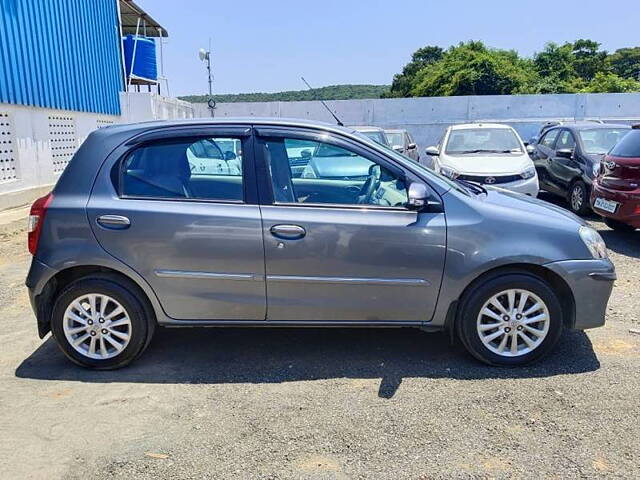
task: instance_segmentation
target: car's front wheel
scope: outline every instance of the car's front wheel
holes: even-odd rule
[[[513,366],[526,364],[537,360],[549,352],[557,342],[561,334],[563,322],[561,305],[556,295],[547,283],[534,276],[516,273],[493,277],[475,286],[471,290],[462,300],[457,322],[459,336],[469,352],[478,359],[488,364]]]
[[[113,369],[123,367],[140,355],[147,345],[154,330],[154,324],[143,303],[129,288],[116,278],[104,277],[84,277],[73,282],[61,291],[54,305],[51,325],[53,335],[64,354],[75,363],[85,367],[97,369]]]

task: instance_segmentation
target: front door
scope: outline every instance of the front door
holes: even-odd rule
[[[173,136],[170,132],[164,133],[160,139],[144,142],[121,153],[113,163],[111,180],[95,186],[88,205],[89,220],[100,244],[107,252],[139,273],[153,288],[166,314],[172,318],[182,320],[264,320],[266,315],[266,300],[264,274],[264,254],[260,213],[256,200],[251,201],[251,183],[254,179],[250,130],[245,127],[206,127],[190,136],[183,130]]]
[[[271,321],[366,322],[413,322],[430,320],[436,304],[444,264],[446,227],[444,213],[417,213],[406,208],[408,179],[402,170],[366,147],[337,135],[320,135],[289,129],[260,131],[255,151],[265,169],[271,195],[262,209],[267,287],[267,319]],[[303,154],[305,166],[299,169]]]
[[[579,162],[579,158],[575,151],[576,147],[576,143],[572,133],[568,129],[563,129],[560,133],[556,142],[553,155],[550,161],[549,166],[550,176],[554,179],[554,183],[561,192],[568,193],[571,182],[577,177],[580,177],[582,173]],[[570,158],[558,154],[559,151],[567,152],[569,151],[573,152]]]

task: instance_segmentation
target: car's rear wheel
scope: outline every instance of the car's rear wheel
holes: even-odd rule
[[[636,230],[634,226],[609,218],[605,218],[604,221],[607,226],[612,229],[616,231],[623,232],[632,232]]]
[[[581,180],[576,180],[572,185],[570,189],[568,198],[570,209],[578,215],[585,215],[590,211],[589,200],[589,196],[586,184]]]
[[[458,333],[467,350],[478,359],[488,364],[514,366],[526,364],[537,360],[549,352],[557,342],[561,334],[563,322],[561,305],[556,295],[547,283],[536,277],[526,274],[508,274],[494,277],[480,283],[463,298],[458,319]]]
[[[150,318],[144,304],[130,289],[114,278],[84,277],[73,282],[62,290],[55,303],[52,318],[52,333],[64,354],[75,363],[85,367],[97,369],[113,369],[123,367],[135,359],[146,347],[154,330],[154,321]]]

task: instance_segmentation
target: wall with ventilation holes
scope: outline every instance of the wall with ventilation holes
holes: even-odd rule
[[[145,92],[120,93],[122,115],[107,115],[95,113],[51,109],[0,103],[0,210],[26,204],[50,190],[66,167],[77,149],[88,135],[94,130],[118,123],[164,119],[192,118],[194,114],[194,107],[186,102]]]

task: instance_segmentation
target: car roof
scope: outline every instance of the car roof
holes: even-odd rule
[[[612,128],[631,129],[631,126],[626,124],[605,123],[581,122],[567,124],[559,125],[552,128],[556,129],[561,128],[565,128],[577,131],[584,130],[605,129]]]
[[[491,123],[480,122],[476,123],[459,124],[451,125],[451,130],[477,129],[490,128],[497,128],[512,129],[512,127],[508,125],[504,124],[496,123]]]
[[[384,129],[384,132],[393,133],[403,133],[408,131],[405,129]]]

